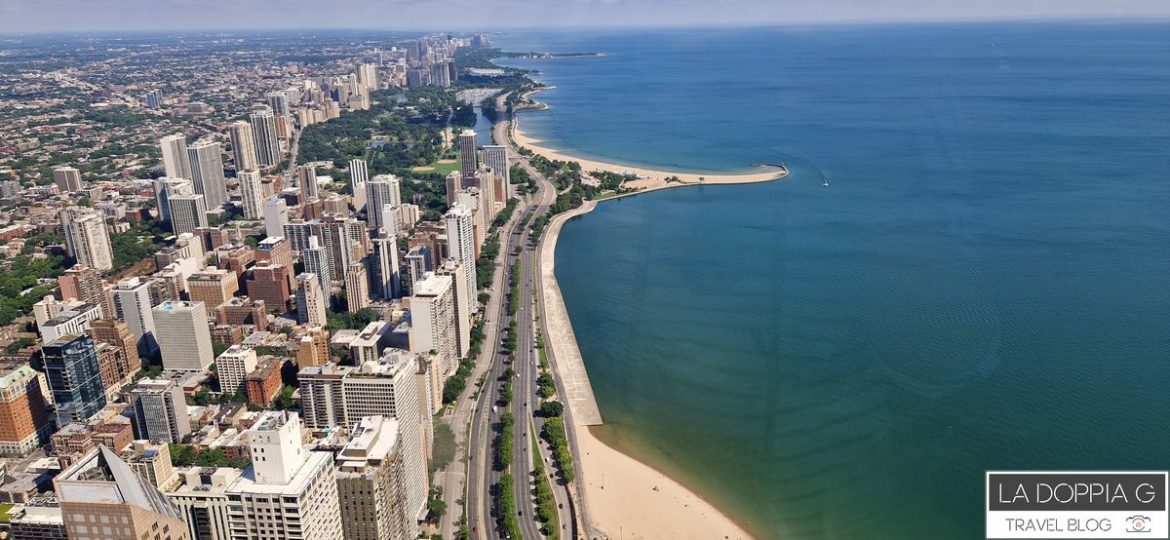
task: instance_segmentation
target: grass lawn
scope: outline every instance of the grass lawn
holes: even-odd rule
[[[434,418],[434,450],[433,458],[430,465],[430,472],[432,475],[435,471],[445,467],[453,461],[456,450],[455,436],[450,426],[445,422],[439,418]]]

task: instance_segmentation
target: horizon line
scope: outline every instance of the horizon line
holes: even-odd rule
[[[182,28],[67,30],[0,31],[0,38],[16,36],[154,35],[165,34],[177,35],[259,33],[324,32],[384,32],[429,33],[490,33],[543,31],[548,29],[588,31],[611,30],[694,30],[790,28],[807,27],[877,27],[982,24],[1004,23],[1009,24],[1077,23],[1084,24],[1170,24],[1170,15],[1148,16],[1105,16],[1069,16],[1037,17],[1031,16],[880,19],[782,21],[759,23],[688,23],[647,25],[643,24],[532,26],[490,26],[486,27],[462,26],[441,27],[437,26],[402,27],[337,26],[305,27],[290,26],[223,28]]]

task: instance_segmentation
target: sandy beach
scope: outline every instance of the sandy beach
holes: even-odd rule
[[[781,167],[757,166],[758,172],[723,174],[687,172],[678,172],[610,163],[577,157],[543,146],[541,141],[523,132],[520,122],[515,122],[512,131],[512,138],[518,146],[526,148],[551,160],[580,162],[583,172],[606,171],[622,174],[633,174],[639,177],[638,180],[625,183],[625,187],[648,190],[692,184],[730,184],[764,182],[784,178],[788,172]],[[667,177],[677,177],[681,182],[666,182]]]

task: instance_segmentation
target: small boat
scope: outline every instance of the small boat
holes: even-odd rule
[[[824,180],[822,185],[825,187],[829,187],[830,186],[830,182],[828,178],[826,177]]]

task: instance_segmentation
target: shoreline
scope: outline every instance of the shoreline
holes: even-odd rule
[[[628,165],[575,156],[568,152],[555,149],[545,145],[543,141],[524,131],[520,125],[519,119],[520,113],[548,110],[548,105],[529,98],[533,94],[549,88],[540,88],[524,92],[521,96],[533,104],[525,108],[514,110],[508,132],[515,145],[529,150],[550,160],[573,161],[580,163],[583,174],[599,171],[636,175],[639,179],[623,183],[623,187],[635,189],[641,192],[672,187],[693,185],[758,183],[785,179],[790,172],[785,166],[759,165],[752,167],[750,172],[728,173],[683,171],[647,166]],[[672,177],[678,181],[666,181]]]
[[[573,447],[578,473],[575,489],[581,505],[580,515],[589,536],[595,531],[607,537],[668,539],[689,537],[737,540],[754,538],[746,529],[718,507],[678,480],[632,454],[627,454],[606,443],[591,428],[599,424],[599,412],[586,374],[573,371],[584,371],[580,353],[555,275],[555,249],[562,226],[572,219],[589,213],[601,202],[668,188],[711,184],[724,185],[764,182],[785,179],[790,172],[784,166],[767,168],[758,172],[735,174],[715,174],[678,172],[629,166],[579,158],[544,146],[520,129],[518,113],[546,109],[546,104],[538,104],[515,111],[506,130],[513,144],[552,160],[580,162],[583,174],[598,170],[621,174],[634,173],[640,178],[622,185],[636,190],[586,202],[581,207],[551,217],[539,247],[538,274],[541,278],[540,294],[547,348],[554,373],[566,395],[558,396],[566,404],[568,437]],[[588,386],[584,396],[568,385],[567,381]],[[680,181],[666,182],[667,177],[677,177]],[[536,91],[524,93],[525,99]],[[584,413],[581,419],[574,413]]]

